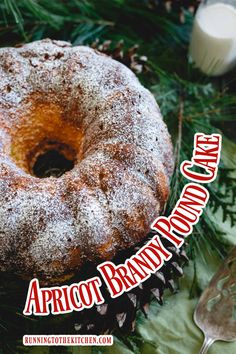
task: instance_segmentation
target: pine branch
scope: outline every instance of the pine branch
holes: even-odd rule
[[[187,159],[191,159],[192,155],[194,133],[201,131],[207,134],[218,132],[214,124],[217,120],[227,120],[233,118],[231,108],[235,109],[236,105],[235,95],[229,95],[227,96],[222,94],[210,84],[194,83],[180,78],[176,75],[172,76],[168,76],[159,71],[159,83],[151,88],[169,125],[172,129],[172,136],[174,138],[177,149],[176,164],[176,170],[172,180],[171,191],[172,191],[167,210],[167,213],[170,213],[179,197],[179,193],[187,182],[179,172],[180,162]],[[201,221],[195,227],[195,231],[189,241],[189,252],[194,249],[197,256],[202,255],[201,248],[203,243],[209,254],[215,251],[220,255],[224,255],[224,249],[222,245],[222,233],[217,225],[212,222],[209,218],[207,210],[215,214],[218,210],[222,210],[222,222],[229,218],[232,228],[235,224],[236,220],[236,211],[233,207],[235,199],[236,181],[230,175],[233,169],[226,169],[222,161],[218,179],[215,183],[207,185],[210,195],[210,199],[207,209],[201,217]],[[179,100],[181,104],[178,112],[177,108]]]
[[[122,62],[137,73],[142,83],[153,92],[169,127],[176,151],[176,170],[171,183],[171,193],[166,212],[169,215],[178,199],[186,181],[179,171],[181,161],[192,158],[193,140],[194,134],[199,131],[210,134],[218,131],[216,127],[219,123],[236,120],[236,94],[228,92],[229,82],[226,81],[224,87],[212,82],[189,64],[187,54],[194,9],[187,10],[189,6],[195,6],[198,1],[171,1],[172,8],[168,9],[165,1],[148,0],[138,1],[132,0],[96,1],[60,0],[56,1],[44,0],[5,0],[0,3],[0,37],[1,45],[11,46],[21,42],[36,40],[48,37],[70,41],[76,45],[81,44],[96,45],[107,54]],[[207,207],[189,240],[188,251],[192,259],[196,257],[203,257],[202,261],[207,262],[202,253],[203,246],[208,254],[216,253],[221,257],[227,248],[222,243],[222,232],[209,216],[220,210],[222,214],[222,221],[229,219],[234,226],[235,221],[235,213],[233,208],[236,198],[236,182],[232,175],[232,170],[222,163],[217,180],[208,187],[211,196]],[[18,315],[22,310],[17,307],[8,308],[8,298],[11,294],[8,285],[7,294],[3,294],[4,289],[0,289],[1,309],[7,312],[8,321],[0,321],[0,329],[4,341],[7,328],[16,333],[20,332],[21,326],[18,322]],[[141,345],[140,336],[124,339],[127,346],[133,350]],[[20,352],[21,349],[5,347],[5,353]],[[30,321],[23,319],[25,327],[32,326]],[[147,57],[148,61],[142,61],[141,57]],[[138,72],[139,65],[143,66],[142,70]],[[181,6],[187,4],[184,12]],[[139,49],[137,53],[137,44]]]
[[[85,40],[92,38],[108,26],[113,26],[112,22],[101,19],[97,14],[93,6],[90,2],[84,1],[71,0],[66,3],[62,1],[56,2],[45,0],[36,1],[34,0],[23,0],[19,2],[15,0],[5,0],[0,6],[0,38],[4,43],[10,40],[8,34],[10,28],[13,44],[19,42],[27,40],[28,41],[37,40],[46,37],[50,37],[68,40],[77,44],[81,44]]]

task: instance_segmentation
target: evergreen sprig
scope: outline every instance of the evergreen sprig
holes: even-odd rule
[[[112,41],[114,49],[121,39],[124,43],[123,50],[127,53],[129,48],[139,44],[140,54],[148,57],[147,70],[139,75],[141,82],[152,91],[161,109],[162,113],[171,133],[175,149],[176,170],[171,183],[171,195],[165,212],[169,214],[177,201],[182,190],[187,181],[181,174],[179,170],[180,163],[186,159],[191,159],[192,155],[194,134],[199,131],[208,134],[215,132],[227,122],[235,120],[236,106],[235,83],[226,76],[218,80],[211,80],[202,74],[189,63],[187,52],[193,17],[192,11],[182,10],[183,1],[172,2],[175,6],[175,11],[167,11],[166,6],[158,6],[166,1],[146,0],[141,1],[129,0],[116,0],[112,1],[104,0],[70,0],[66,1],[34,0],[3,0],[0,4],[0,40],[1,46],[10,46],[27,41],[37,40],[48,37],[70,41],[75,45],[81,44],[90,45],[98,38],[101,43],[107,40]],[[214,183],[207,186],[210,193],[210,201],[198,224],[194,226],[194,231],[189,240],[188,250],[191,257],[203,257],[202,246],[210,254],[215,251],[221,256],[227,250],[222,244],[222,233],[217,224],[212,221],[211,214],[220,211],[222,215],[222,221],[229,219],[232,226],[236,223],[235,216],[236,182],[232,175],[233,169],[225,165],[222,160],[217,179]],[[139,346],[140,337],[134,337],[123,340],[129,348]],[[9,323],[4,323],[0,321],[1,331],[8,327]],[[184,21],[180,22],[179,8],[184,15]],[[19,309],[11,308],[10,313],[19,312]],[[14,352],[15,349],[7,348],[6,353]],[[195,6],[199,1],[189,1]],[[7,304],[0,304],[6,308]]]

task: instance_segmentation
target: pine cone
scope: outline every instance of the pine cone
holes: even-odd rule
[[[193,13],[195,12],[202,0],[144,0],[145,3],[150,9],[154,10],[158,8],[158,9],[162,9],[168,12],[172,12],[172,11],[178,14],[179,14],[179,18],[181,23],[185,23],[185,19],[184,10],[187,10]]]
[[[176,285],[176,280],[183,275],[183,271],[182,266],[189,261],[184,249],[177,249],[167,240],[163,239],[162,242],[165,247],[173,254],[171,261],[167,262],[162,268],[143,283],[137,287],[115,299],[111,298],[104,284],[101,288],[105,303],[96,307],[79,314],[76,314],[77,322],[74,327],[76,332],[81,333],[90,333],[94,334],[109,333],[116,331],[123,333],[132,332],[135,327],[135,320],[137,311],[141,310],[147,318],[148,312],[148,308],[151,301],[155,299],[162,306],[165,289],[169,289],[175,294],[177,290]],[[116,259],[115,263],[121,263],[132,255],[134,251],[139,249],[155,235],[151,232],[149,235],[148,239],[141,243],[133,249],[128,251],[123,252],[123,255]]]
[[[114,299],[112,299],[104,283],[100,289],[105,300],[104,304],[79,312],[74,312],[70,314],[61,316],[51,316],[39,319],[35,318],[35,327],[30,331],[28,327],[29,320],[21,316],[17,316],[13,311],[9,311],[9,308],[16,308],[18,313],[24,306],[28,286],[28,282],[16,277],[15,275],[2,275],[1,283],[8,285],[1,290],[0,298],[3,305],[1,315],[3,323],[8,323],[6,332],[3,339],[6,340],[6,346],[9,336],[13,342],[13,337],[19,338],[27,332],[41,334],[45,333],[49,334],[53,332],[55,334],[65,333],[102,334],[115,332],[118,334],[126,334],[134,331],[137,312],[140,311],[146,316],[148,315],[148,308],[151,301],[158,301],[162,306],[164,299],[164,293],[165,289],[170,289],[174,294],[177,290],[177,279],[183,275],[182,267],[188,260],[184,249],[177,250],[167,239],[162,239],[163,246],[173,254],[172,259],[163,266],[159,271],[152,275],[146,281],[130,291]],[[113,260],[116,264],[124,263],[125,259],[129,258],[153,237],[154,233],[148,234],[148,238],[135,247],[124,251]],[[81,271],[71,282],[75,283],[94,276],[99,275],[94,264],[86,264]]]
[[[147,64],[148,59],[146,56],[138,54],[139,45],[137,44],[128,49],[124,49],[124,42],[122,40],[115,44],[111,40],[107,40],[101,43],[97,38],[91,45],[90,47],[94,48],[118,61],[122,63],[128,67],[134,72],[138,74],[149,71]]]

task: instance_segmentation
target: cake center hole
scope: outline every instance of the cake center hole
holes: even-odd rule
[[[64,173],[73,169],[75,162],[74,160],[70,159],[63,154],[64,153],[55,149],[52,149],[38,155],[32,169],[35,176],[41,178],[55,177],[57,178],[63,175]]]

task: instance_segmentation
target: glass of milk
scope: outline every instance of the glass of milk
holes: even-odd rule
[[[194,22],[192,35],[190,45],[190,56],[198,68],[207,75],[216,76],[224,74],[230,70],[236,63],[236,0],[209,0],[202,2],[197,11]]]

